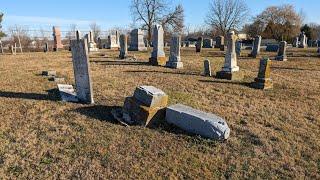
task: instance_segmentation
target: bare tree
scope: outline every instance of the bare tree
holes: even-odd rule
[[[247,19],[249,14],[249,10],[247,5],[246,4],[243,0],[212,0],[210,4],[209,12],[208,12],[206,20],[206,23],[221,34],[225,36],[229,30],[239,30],[244,23],[245,23]]]
[[[0,39],[6,35],[1,31],[2,30],[2,26],[1,23],[3,19],[4,14],[0,12],[0,35]]]
[[[8,29],[10,33],[12,41],[12,43],[22,44],[21,45],[21,52],[22,47],[27,48],[28,48],[30,44],[32,41],[29,34],[28,35],[29,30],[26,28],[21,27],[21,26],[16,25],[14,26],[8,28]]]
[[[94,39],[96,42],[101,33],[101,27],[99,25],[98,26],[96,22],[90,24],[90,28],[93,33],[94,37]]]
[[[69,31],[66,33],[66,38],[70,40],[74,38],[75,38],[77,29],[77,25],[75,24],[71,24],[70,27]]]
[[[170,9],[171,4],[166,0],[132,0],[131,7],[131,12],[134,19],[134,21],[142,23],[142,27],[146,29],[148,33],[148,37],[147,38],[150,43],[152,35],[152,30],[153,26],[157,23],[161,24],[164,26],[165,30],[179,31],[181,33],[183,29],[184,25],[184,11],[182,5],[178,5],[174,10]]]

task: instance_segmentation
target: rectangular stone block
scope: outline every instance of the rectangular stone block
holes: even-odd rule
[[[230,134],[230,129],[227,124],[225,120],[215,115],[210,113],[206,113],[181,104],[177,104],[167,108],[166,113],[166,120],[167,122],[176,126],[190,133],[196,134],[208,138],[218,140],[224,140],[228,138]]]
[[[168,102],[168,96],[161,90],[152,86],[139,86],[141,87],[137,87],[135,91],[133,96],[139,101],[143,103],[145,106],[150,107],[166,107]]]
[[[62,84],[57,84],[58,88],[61,98],[62,101],[67,102],[78,102],[78,99],[77,99],[75,91],[72,85]]]
[[[42,75],[45,76],[56,76],[56,71],[50,70],[46,71],[42,71]]]

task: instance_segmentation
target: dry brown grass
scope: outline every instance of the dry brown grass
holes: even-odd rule
[[[184,49],[182,59],[186,68],[177,70],[150,66],[146,63],[150,53],[134,53],[141,60],[137,62],[117,60],[118,53],[114,51],[104,51],[107,57],[102,57],[97,54],[91,56],[91,67],[96,105],[84,105],[72,103],[63,103],[58,100],[55,84],[40,76],[42,70],[55,70],[67,79],[67,83],[73,83],[73,72],[70,52],[48,53],[28,53],[14,56],[6,55],[0,57],[0,177],[28,179],[63,178],[157,178],[161,177],[172,178],[251,178],[320,179],[320,174],[320,58],[316,57],[315,49],[299,50],[289,50],[289,62],[273,62],[272,75],[275,88],[271,91],[263,91],[250,88],[248,84],[256,77],[259,63],[259,59],[242,58],[239,62],[240,67],[245,73],[245,79],[240,82],[232,82],[201,76],[204,57],[209,57],[214,72],[219,71],[223,63],[223,54],[216,50],[206,50],[200,55],[194,53],[194,49]],[[154,129],[139,127],[123,127],[111,118],[110,110],[115,106],[122,106],[125,97],[132,95],[135,87],[141,85],[154,85],[170,95],[170,104],[181,103],[209,112],[214,113],[226,119],[231,129],[230,139],[225,142],[217,142],[186,134],[182,131],[166,124]],[[263,52],[264,55],[275,56],[272,54]]]

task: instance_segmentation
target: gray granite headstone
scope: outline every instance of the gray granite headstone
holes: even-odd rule
[[[306,48],[307,46],[307,38],[305,34],[305,32],[301,32],[300,36],[299,37],[300,43],[299,44],[299,48]]]
[[[224,36],[219,36],[217,37],[216,38],[216,43],[215,48],[220,48],[221,50],[221,46],[224,46]]]
[[[203,44],[203,38],[201,37],[199,37],[196,44],[196,52],[201,52]]]
[[[94,103],[93,96],[92,81],[91,83],[90,68],[88,50],[87,44],[85,40],[86,39],[80,39],[79,36],[79,31],[77,31],[76,39],[71,41],[72,59],[73,63],[74,73],[76,88],[76,93],[79,100],[80,101],[86,103],[90,103],[90,104]]]
[[[211,39],[204,39],[203,42],[203,48],[213,48],[213,40]]]
[[[236,46],[235,44],[236,48],[236,52],[238,59],[241,55],[242,45],[242,42],[238,40],[236,42]]]
[[[210,61],[206,59],[205,61],[204,59],[204,75],[207,76],[212,76],[211,68]]]
[[[122,34],[121,36],[120,34],[120,53],[119,57],[120,59],[124,59],[126,58],[128,54],[128,50],[127,39],[128,39],[127,35]]]
[[[132,51],[145,51],[148,49],[145,46],[144,38],[144,34],[142,30],[140,29],[135,29],[131,31],[130,36],[131,41],[130,44],[129,50]]]
[[[0,53],[3,54],[4,54],[2,41],[0,39]]]
[[[253,47],[253,49],[250,55],[251,57],[256,58],[257,58],[257,57],[260,53],[261,41],[262,37],[260,36],[256,36],[254,40]]]
[[[282,61],[287,61],[287,57],[286,53],[287,43],[286,41],[281,41],[280,43],[277,58],[276,56],[275,60]]]
[[[167,108],[166,113],[166,120],[167,122],[176,126],[190,133],[196,134],[204,137],[216,140],[224,140],[229,138],[230,133],[230,129],[227,124],[225,120],[220,117],[210,113],[206,113],[192,108],[181,104],[177,104]]]
[[[47,42],[45,43],[44,52],[48,52],[49,50],[48,43]]]
[[[293,42],[293,47],[298,47],[299,45],[299,37],[295,37],[294,41]]]
[[[269,52],[277,52],[279,48],[279,45],[273,44],[268,44],[266,48],[266,51]]]
[[[182,64],[180,55],[181,41],[181,37],[178,35],[173,35],[171,42],[170,51],[170,55],[169,60],[166,64],[167,67],[179,69],[179,68],[183,68],[183,62]]]

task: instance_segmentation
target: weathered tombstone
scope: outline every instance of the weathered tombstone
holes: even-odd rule
[[[295,37],[294,41],[293,42],[293,47],[299,47],[299,37]]]
[[[235,47],[236,45],[236,51],[237,57],[238,59],[241,55],[242,46],[242,42],[238,40],[237,39],[236,43]]]
[[[224,140],[229,138],[230,133],[230,129],[224,119],[220,117],[210,113],[206,113],[181,104],[177,104],[171,106],[167,108],[166,113],[166,120],[167,122],[176,126],[190,133],[200,135],[206,138],[217,140]]]
[[[237,57],[235,49],[235,43],[237,39],[237,37],[234,32],[235,31],[232,31],[227,34],[227,51],[225,57],[225,61],[224,66],[221,71],[217,72],[217,73],[216,77],[221,79],[234,80],[239,80],[243,79],[243,75],[240,71],[239,73],[239,66],[237,66]]]
[[[255,58],[257,58],[260,53],[261,41],[262,37],[261,39],[261,36],[256,36],[254,40],[253,47],[253,49],[250,55],[248,56]]]
[[[49,51],[49,47],[47,42],[45,43],[44,52],[48,52]]]
[[[102,43],[102,39],[99,37],[97,40],[97,47],[98,49],[102,49],[103,47]]]
[[[130,36],[131,41],[130,44],[129,50],[132,51],[145,51],[148,49],[145,47],[144,38],[144,34],[142,30],[140,29],[135,29],[131,31]]]
[[[124,59],[126,58],[128,54],[128,50],[127,39],[128,39],[127,35],[122,34],[121,36],[120,34],[120,53],[119,57],[120,59]]]
[[[0,39],[0,50],[1,54],[4,54],[2,41]]]
[[[149,60],[150,64],[157,66],[165,66],[166,64],[166,59],[164,49],[164,40],[163,36],[164,32],[162,26],[160,25],[155,25],[153,31],[153,42],[152,40],[153,50],[151,56]]]
[[[210,61],[206,59],[205,61],[204,59],[204,76],[210,76],[211,78],[212,75]]]
[[[275,60],[282,61],[287,61],[287,57],[286,53],[287,43],[286,41],[281,41],[279,47],[278,54],[275,59]]]
[[[301,32],[300,36],[299,37],[300,43],[299,44],[299,48],[306,48],[307,46],[306,41],[307,43],[307,39],[305,33],[305,32]]]
[[[117,43],[117,36],[115,35],[109,35],[108,38],[108,49],[115,49],[119,48],[119,45]]]
[[[196,44],[196,52],[200,53],[202,49],[203,43],[203,38],[201,37],[199,37]]]
[[[186,47],[189,47],[190,45],[190,41],[187,41],[186,43]]]
[[[166,64],[167,67],[178,69],[183,68],[183,64],[181,60],[180,54],[181,42],[181,37],[178,35],[173,35],[171,42],[170,51],[170,55],[169,60]]]
[[[88,35],[88,48],[89,52],[94,52],[98,51],[98,49],[94,39],[94,35],[92,31],[90,31]]]
[[[320,47],[320,40],[317,40],[317,47]]]
[[[211,39],[204,39],[203,42],[203,48],[213,48],[213,40]]]
[[[59,27],[57,27],[53,26],[53,34],[54,42],[53,49],[54,51],[58,51],[58,50],[63,48],[62,42],[61,39],[61,32]]]
[[[277,52],[279,48],[279,45],[273,44],[268,44],[266,48],[266,51],[269,52]]]
[[[94,103],[93,97],[92,82],[91,84],[90,68],[88,50],[87,44],[85,40],[84,39],[80,39],[79,31],[77,31],[76,39],[75,40],[71,40],[70,45],[71,43],[72,57],[73,64],[76,89],[77,97],[81,102],[88,103]]]
[[[116,39],[116,43],[118,46],[119,48],[120,46],[120,36],[118,31],[117,29],[115,33]]]
[[[255,78],[255,81],[252,85],[252,87],[259,89],[272,89],[273,87],[272,79],[270,78],[271,66],[271,62],[272,62],[269,58],[265,57],[260,60],[260,64],[258,76],[259,77]]]
[[[221,49],[221,46],[225,47],[224,46],[224,37],[223,36],[219,36],[217,37],[216,38],[216,43],[215,48],[217,48]]]

